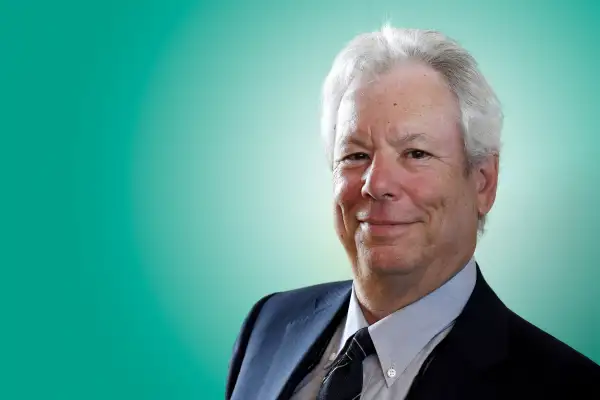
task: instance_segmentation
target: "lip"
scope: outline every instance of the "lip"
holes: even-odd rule
[[[415,223],[409,222],[376,221],[366,220],[364,221],[360,221],[361,228],[364,232],[374,236],[391,236],[403,233]]]
[[[359,219],[359,222],[374,225],[403,225],[410,224],[411,222],[380,219],[368,218],[364,218],[366,219]]]

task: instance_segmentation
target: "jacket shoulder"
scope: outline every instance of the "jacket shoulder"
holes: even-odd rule
[[[242,325],[242,330],[250,328],[258,318],[260,314],[269,314],[281,308],[288,312],[290,311],[289,306],[293,304],[295,308],[322,297],[326,294],[341,290],[345,290],[351,287],[352,280],[344,280],[317,284],[293,289],[276,292],[272,292],[265,295],[252,305]]]
[[[264,305],[275,293],[271,293],[263,297],[254,303],[242,322],[240,329],[234,343],[228,365],[226,384],[226,399],[230,399],[239,374],[247,346],[253,329],[259,314]]]
[[[237,337],[233,346],[229,364],[226,391],[226,399],[230,398],[241,370],[243,361],[249,348],[254,353],[261,345],[267,331],[271,336],[282,332],[284,322],[297,317],[302,317],[302,313],[313,309],[312,305],[319,299],[324,298],[329,294],[349,289],[352,281],[338,281],[336,282],[324,283],[278,292],[273,292],[265,295],[253,304],[244,319]],[[253,337],[255,338],[253,348],[252,341]]]
[[[537,380],[547,382],[558,391],[587,388],[596,390],[600,389],[600,366],[583,354],[554,336],[531,323],[509,309],[508,342],[509,359],[515,371],[523,373],[530,381]]]
[[[273,301],[283,301],[292,300],[297,301],[306,299],[311,300],[321,297],[325,294],[347,289],[351,287],[351,280],[346,280],[342,281],[339,281],[323,283],[302,287],[275,293],[277,294]]]
[[[268,301],[262,308],[261,319],[277,320],[281,318],[289,319],[294,317],[296,313],[300,318],[305,311],[314,309],[315,302],[327,298],[333,293],[350,289],[352,281],[337,281],[332,282],[317,284],[279,292],[269,295]]]

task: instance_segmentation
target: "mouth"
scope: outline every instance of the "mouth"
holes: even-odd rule
[[[364,221],[360,221],[360,228],[366,233],[372,236],[395,236],[403,233],[415,224],[415,222],[406,222],[384,221],[371,221],[368,220]]]

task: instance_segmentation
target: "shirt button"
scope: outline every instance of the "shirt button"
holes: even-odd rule
[[[396,376],[396,370],[393,368],[391,368],[387,370],[387,373],[388,377],[393,378]]]

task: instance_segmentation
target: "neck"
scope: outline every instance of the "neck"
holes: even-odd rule
[[[397,274],[389,273],[381,273],[371,270],[366,274],[355,274],[354,285],[357,298],[366,320],[370,325],[424,297],[443,285],[461,270],[472,256],[463,256],[451,261],[435,261],[426,266],[415,267],[410,273]]]

